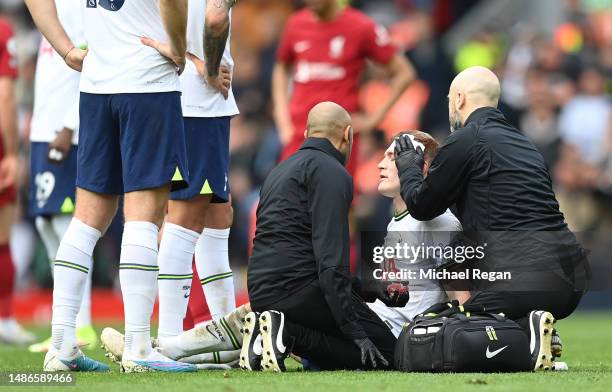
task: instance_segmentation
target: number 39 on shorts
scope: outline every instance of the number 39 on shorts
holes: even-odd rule
[[[86,0],[86,8],[97,8],[98,5],[103,8],[110,11],[119,11],[125,2],[125,0]]]

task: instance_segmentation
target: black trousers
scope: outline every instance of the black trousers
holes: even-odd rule
[[[257,298],[251,298],[251,306],[254,311],[261,312],[268,310],[276,310],[285,313],[286,332],[284,338],[295,338],[292,350],[294,354],[307,359],[324,370],[353,369],[365,369],[361,362],[361,352],[352,340],[346,338],[339,329],[326,302],[317,280],[289,296],[271,304],[258,304]],[[360,323],[369,337],[389,363],[388,367],[377,365],[379,369],[392,367],[396,339],[390,330],[356,293],[352,294],[352,305]]]
[[[551,276],[546,279],[544,287],[558,287],[554,290],[539,291],[537,287],[533,287],[533,291],[498,291],[494,290],[482,291],[473,293],[470,299],[464,305],[475,304],[484,306],[486,312],[493,313],[503,313],[509,318],[517,322],[525,331],[529,336],[529,327],[528,316],[531,311],[538,310],[543,310],[552,313],[555,319],[562,319],[568,317],[576,308],[584,292],[573,285],[569,284],[567,280]]]

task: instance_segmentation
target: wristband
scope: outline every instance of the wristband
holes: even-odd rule
[[[65,54],[63,57],[63,60],[66,61],[66,59],[70,52],[75,49],[75,46],[72,46]]]

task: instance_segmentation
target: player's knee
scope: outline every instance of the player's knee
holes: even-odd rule
[[[110,224],[118,209],[118,196],[103,195],[83,190],[79,188],[77,193],[74,217],[85,224],[98,230],[104,233]]]
[[[177,218],[175,214],[172,218],[169,213],[166,218],[166,222],[172,223],[187,229],[198,233],[202,232],[205,226],[205,222],[204,215],[196,214],[188,215],[186,216],[184,215],[179,218]]]
[[[168,207],[168,213],[166,217],[166,221],[196,232],[201,233],[205,226],[205,221],[209,206],[210,199],[210,195],[201,195],[189,200],[170,200]]]
[[[132,192],[125,194],[124,201],[124,215],[126,221],[141,221],[155,223],[159,228],[163,223],[166,213],[169,191],[169,187],[161,187],[161,188],[137,191]]]
[[[209,212],[206,217],[205,227],[213,229],[226,229],[231,227],[233,222],[233,208],[230,203],[226,203],[213,206]]]

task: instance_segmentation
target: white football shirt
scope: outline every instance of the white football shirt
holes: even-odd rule
[[[227,101],[219,92],[209,86],[197,72],[195,65],[189,59],[184,72],[180,77],[182,92],[182,105],[184,117],[214,117],[233,116],[239,113],[231,87]],[[187,51],[204,60],[204,33],[206,0],[189,0],[188,7]],[[228,37],[221,63],[229,67],[232,72],[235,64],[230,51],[230,37]]]
[[[163,27],[158,0],[80,0],[83,11],[84,30],[89,50],[84,62],[80,87],[82,92],[98,94],[145,93],[180,91],[180,85],[175,66],[154,49],[144,45],[140,41],[141,37],[149,37],[162,42],[169,42],[168,37]]]
[[[66,65],[63,59],[52,47],[47,40],[43,37],[39,47],[35,77],[34,100],[34,105],[30,137],[31,142],[50,142],[55,139],[56,133],[65,127],[73,130],[73,144],[77,144],[78,140],[79,110],[79,85],[80,73],[73,70]],[[73,43],[77,46],[85,45],[83,30],[81,4],[75,1],[55,0],[59,19]]]
[[[418,221],[406,212],[392,219],[387,228],[387,236],[384,244],[388,246],[399,242],[406,243],[410,246],[418,246],[424,243],[428,245],[435,244],[439,246],[446,246],[451,240],[450,233],[463,230],[458,219],[448,209],[445,213],[429,221]],[[420,279],[417,284],[421,287],[415,287],[415,282],[409,284],[410,299],[404,308],[394,308],[388,307],[379,300],[368,304],[371,308],[391,330],[393,334],[397,337],[401,331],[403,324],[411,321],[414,317],[433,305],[448,300],[446,293],[437,281],[428,282]],[[400,260],[396,260],[396,266],[404,268],[410,267]],[[434,238],[424,238],[433,237],[430,232],[441,232]],[[422,263],[415,268],[423,268]]]

